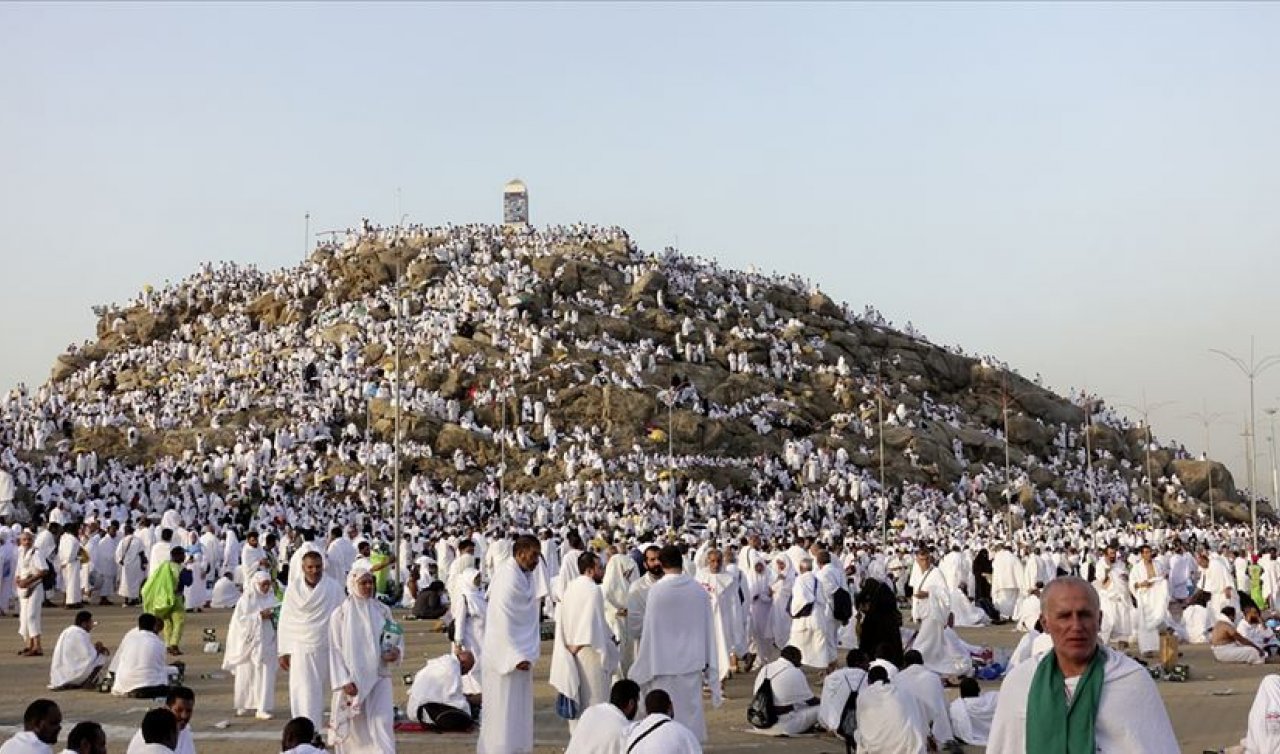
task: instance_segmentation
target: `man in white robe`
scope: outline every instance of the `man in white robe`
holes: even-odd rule
[[[1140,560],[1134,567],[1130,575],[1130,587],[1136,602],[1134,619],[1139,651],[1146,656],[1153,655],[1160,647],[1159,631],[1169,622],[1169,604],[1170,592],[1166,572],[1153,557],[1153,549],[1145,544],[1140,550]]]
[[[1021,585],[1022,568],[1015,554],[1002,543],[996,543],[996,551],[992,563],[992,575],[991,579],[992,599],[1002,618],[1011,619],[1017,606]]]
[[[482,700],[480,695],[467,696],[463,690],[463,677],[472,671],[475,661],[474,656],[468,649],[456,648],[454,652],[432,659],[415,675],[409,691],[405,710],[410,719],[445,730],[468,730],[472,726],[473,708],[478,708]]]
[[[542,554],[538,539],[522,535],[513,542],[513,557],[500,564],[490,585],[484,642],[482,676],[484,709],[476,754],[532,754],[534,747],[532,668],[540,656],[540,614],[545,582],[534,577]]]
[[[944,677],[972,674],[972,663],[970,657],[950,640],[946,634],[950,613],[950,588],[939,570],[933,566],[930,553],[925,549],[917,551],[916,562],[919,572],[912,589],[912,617],[919,622],[919,628],[911,642],[911,648],[919,652],[923,659],[924,667],[936,674]]]
[[[998,701],[998,692],[982,692],[976,679],[966,678],[960,681],[960,696],[950,703],[949,712],[952,728],[956,739],[971,746],[986,746]]]
[[[72,524],[64,528],[58,543],[57,562],[60,572],[62,585],[65,595],[65,607],[76,608],[83,606],[82,565],[82,556],[87,557],[84,553],[79,537],[79,525]]]
[[[170,688],[165,697],[164,706],[175,718],[177,729],[176,745],[171,749],[176,754],[196,754],[193,737],[190,726],[190,721],[194,713],[195,703],[195,692],[191,689],[181,685]],[[154,749],[148,749],[143,730],[139,730],[132,736],[125,754],[146,754]]]
[[[349,572],[356,558],[356,550],[350,539],[344,536],[341,526],[333,526],[330,533],[330,542],[327,547],[327,574],[340,584],[345,584]]]
[[[38,655],[43,653],[41,642],[43,605],[45,594],[43,579],[49,567],[46,559],[35,545],[35,536],[28,530],[24,530],[19,536],[19,548],[14,581],[19,600],[19,619],[18,632],[25,642],[25,647],[20,653],[26,655]]]
[[[850,694],[860,692],[866,682],[869,661],[866,653],[860,649],[851,649],[846,656],[846,666],[823,677],[818,722],[823,728],[834,733],[838,731],[845,706]]]
[[[665,690],[673,701],[676,717],[692,730],[699,743],[706,740],[706,725],[702,707],[702,687],[704,682],[710,686],[713,707],[722,704],[718,664],[710,601],[706,593],[684,570],[682,552],[672,544],[660,549],[659,559],[665,575],[650,589],[639,646],[630,677],[644,688]]]
[[[1059,577],[1044,588],[1042,621],[1053,642],[1053,649],[1038,661],[1022,662],[1006,676],[1001,687],[987,747],[987,754],[1018,754],[1035,749],[1028,747],[1028,699],[1033,680],[1042,663],[1055,663],[1063,680],[1062,693],[1078,684],[1099,652],[1103,677],[1094,722],[1095,745],[1101,751],[1122,751],[1128,754],[1165,754],[1180,750],[1161,697],[1146,669],[1131,659],[1100,644],[1098,636],[1102,609],[1100,597],[1089,583],[1077,577]]]
[[[105,531],[101,532],[91,539],[90,554],[93,570],[97,575],[93,593],[100,605],[110,605],[109,596],[116,593],[118,573],[118,569],[115,553],[118,543],[118,524],[112,520]]]
[[[619,552],[610,557],[606,565],[602,589],[604,594],[606,613],[606,622],[619,643],[620,657],[618,675],[625,676],[634,657],[634,647],[627,629],[627,599],[631,584],[639,577],[639,569],[634,560],[624,552]]]
[[[170,673],[164,643],[160,636],[162,622],[154,615],[144,613],[138,617],[137,627],[125,633],[108,669],[115,675],[111,691],[113,695],[140,698],[154,698],[168,692]]]
[[[37,699],[26,707],[23,717],[23,730],[17,733],[0,746],[0,754],[53,754],[53,746],[57,743],[63,719],[59,706],[53,701],[46,699]]]
[[[235,606],[240,599],[241,593],[230,574],[225,573],[216,580],[211,594],[210,607],[216,609],[230,608]]]
[[[1222,607],[1229,605],[1239,611],[1239,597],[1235,588],[1235,584],[1225,560],[1202,549],[1196,557],[1201,573],[1199,588],[1211,594],[1208,607],[1210,614],[1215,615],[1221,612]]]
[[[306,717],[318,725],[323,724],[326,701],[330,691],[330,656],[329,620],[344,598],[343,588],[332,579],[324,575],[323,559],[313,552],[302,560],[302,578],[291,578],[285,592],[280,614],[277,635],[277,648],[280,668],[290,673],[288,682],[291,717]]]
[[[894,679],[893,684],[909,693],[920,706],[923,719],[931,735],[939,745],[946,745],[954,738],[946,700],[940,677],[924,666],[921,654],[916,649],[904,652],[904,666]]]
[[[797,735],[807,732],[816,725],[820,710],[820,699],[813,694],[801,666],[801,653],[796,647],[789,646],[782,648],[779,659],[766,665],[757,673],[752,690],[753,694],[759,691],[765,680],[770,682],[773,695],[773,705],[778,716],[776,723],[765,730],[781,735]]]
[[[660,548],[651,545],[645,548],[643,555],[645,573],[629,586],[627,598],[627,632],[632,645],[633,659],[641,639],[648,596],[651,589],[663,576],[662,566],[658,559]]]
[[[745,653],[745,635],[746,621],[743,611],[743,600],[738,587],[739,581],[734,575],[724,572],[723,553],[717,549],[711,549],[706,556],[707,567],[697,575],[696,580],[707,593],[711,602],[714,629],[716,638],[717,656],[721,680],[727,677]]]
[[[556,632],[557,639],[552,652],[550,679],[552,685],[562,694],[577,701],[579,711],[606,701],[609,693],[609,681],[618,664],[618,651],[616,641],[605,620],[604,598],[599,583],[603,579],[604,569],[595,553],[585,552],[578,556],[577,569],[581,574],[566,587],[560,606]],[[570,732],[574,730],[577,721],[569,720]]]
[[[92,614],[87,611],[80,611],[75,618],[75,622],[61,633],[55,646],[51,660],[49,689],[64,689],[90,687],[96,685],[101,668],[106,665],[109,652],[101,642],[95,642],[90,634],[95,624]]]
[[[1119,558],[1115,546],[1108,546],[1104,553],[1104,558],[1098,569],[1096,588],[1102,600],[1103,606],[1102,621],[1100,634],[1104,643],[1117,642],[1128,644],[1135,639],[1134,607],[1128,584],[1128,574],[1123,560]]]
[[[141,588],[145,580],[148,568],[144,565],[146,549],[143,541],[133,532],[132,527],[126,524],[123,536],[115,548],[114,559],[119,571],[119,582],[117,594],[123,598],[126,605],[138,604]]]
[[[658,688],[647,693],[644,700],[647,713],[645,718],[631,726],[627,731],[621,750],[627,754],[702,754],[701,744],[694,732],[677,718],[678,711],[670,695],[664,689]]]
[[[800,561],[800,574],[796,577],[788,606],[791,624],[787,643],[801,650],[804,664],[809,667],[827,670],[835,660],[836,652],[832,637],[825,624],[829,610],[826,595],[813,570],[813,561],[806,557]]]
[[[566,748],[564,754],[625,754],[623,746],[627,732],[639,708],[640,698],[640,688],[634,681],[624,679],[613,683],[609,701],[587,708],[582,714]]]
[[[909,694],[892,683],[885,667],[872,666],[867,675],[867,683],[859,693],[856,712],[857,726],[855,737],[858,753],[863,754],[925,754],[927,750],[927,729],[919,706]]]

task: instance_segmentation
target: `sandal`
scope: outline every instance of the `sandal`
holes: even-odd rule
[[[42,650],[35,650],[30,652],[27,656],[32,656],[34,657],[43,656],[44,654]]]

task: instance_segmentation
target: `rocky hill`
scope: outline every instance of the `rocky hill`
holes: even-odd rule
[[[492,483],[504,458],[503,488],[552,494],[564,480],[627,477],[645,485],[662,484],[671,448],[680,485],[702,482],[750,500],[774,458],[796,478],[787,495],[817,489],[856,497],[805,466],[804,457],[855,468],[872,490],[882,471],[894,497],[922,489],[982,497],[995,509],[1007,493],[1030,512],[1058,505],[1126,517],[1145,512],[1144,470],[1153,481],[1154,517],[1181,518],[1203,510],[1211,474],[1218,515],[1239,518],[1245,513],[1227,469],[1162,445],[1146,451],[1146,429],[1132,426],[1096,400],[1062,397],[988,358],[973,357],[892,327],[870,308],[855,312],[799,278],[726,270],[703,258],[641,251],[620,228],[569,227],[538,231],[487,226],[366,230],[317,248],[305,265],[271,272],[231,265],[209,265],[180,283],[101,309],[95,338],[59,357],[45,391],[66,398],[53,420],[75,449],[138,466],[281,435],[325,445],[369,443],[366,455],[325,452],[307,468],[309,484],[324,485],[384,460],[393,434],[397,342],[401,363],[403,470],[461,490]]]

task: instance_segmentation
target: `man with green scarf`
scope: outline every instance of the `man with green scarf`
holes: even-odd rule
[[[143,610],[164,621],[164,637],[168,655],[182,655],[180,645],[185,623],[185,603],[184,592],[193,582],[192,572],[184,567],[186,552],[183,547],[173,547],[170,551],[170,560],[160,565],[148,578],[141,591]]]
[[[1096,753],[1163,754],[1180,750],[1163,703],[1147,671],[1135,661],[1098,643],[1101,616],[1100,597],[1089,583],[1077,577],[1066,576],[1051,581],[1042,592],[1042,622],[1055,647],[1039,661],[1020,664],[1004,679],[987,747],[988,754],[1092,754]]]

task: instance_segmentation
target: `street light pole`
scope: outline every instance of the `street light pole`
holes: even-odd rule
[[[1203,425],[1205,433],[1205,450],[1206,474],[1208,482],[1208,502],[1211,528],[1215,527],[1215,518],[1213,496],[1212,466],[1210,445],[1211,441],[1210,428],[1213,423],[1224,416],[1224,413],[1208,413],[1206,401],[1203,412],[1193,413],[1188,416],[1196,419]]]
[[[883,401],[883,382],[880,370],[881,366],[878,360],[876,366],[877,372],[876,391],[877,403],[879,459],[880,492],[882,507],[882,542],[886,549],[886,558],[888,555],[889,502],[887,493],[886,478]]]
[[[1275,418],[1277,411],[1275,407],[1264,409],[1264,412],[1270,417],[1270,433],[1268,438],[1270,449],[1271,466],[1272,474],[1272,493],[1271,504],[1274,511],[1277,505],[1277,500],[1280,499],[1280,479],[1277,478],[1277,467],[1275,437]]]
[[[399,574],[404,565],[399,563],[401,539],[401,506],[400,483],[401,451],[401,386],[402,382],[401,359],[402,324],[401,319],[403,304],[401,284],[401,261],[397,256],[395,294],[395,372],[394,395],[395,408],[394,417],[394,460],[393,495],[393,514],[394,550],[392,557],[397,559],[395,573]],[[396,580],[400,584],[398,576]]]
[[[308,257],[310,249],[310,232],[309,228],[310,216],[309,212],[304,214],[304,252],[303,261],[305,262]]]
[[[1154,510],[1153,493],[1154,475],[1151,468],[1151,454],[1152,436],[1150,420],[1150,414],[1157,409],[1174,403],[1174,401],[1166,401],[1153,404],[1148,404],[1144,388],[1141,408],[1130,404],[1117,404],[1122,407],[1133,409],[1141,414],[1146,432],[1146,439],[1144,445],[1144,474],[1146,478],[1147,488],[1148,516]]]
[[[1257,377],[1273,366],[1280,362],[1280,354],[1269,355],[1259,360],[1255,354],[1255,339],[1251,335],[1250,344],[1249,362],[1220,349],[1210,349],[1211,352],[1222,356],[1236,366],[1249,379],[1249,410],[1246,447],[1247,469],[1249,477],[1251,526],[1253,551],[1257,553],[1257,505],[1256,482],[1254,471],[1255,460],[1254,439],[1256,435],[1255,426],[1255,382]]]

